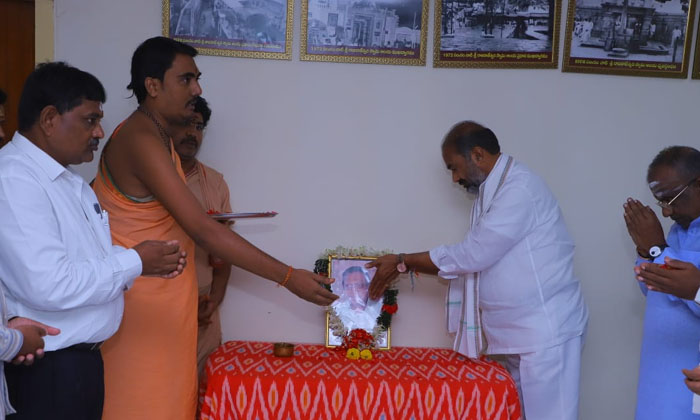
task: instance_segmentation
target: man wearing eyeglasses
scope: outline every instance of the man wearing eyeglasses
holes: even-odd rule
[[[188,125],[180,127],[174,134],[174,147],[179,156],[188,187],[206,210],[213,213],[226,213],[231,212],[229,189],[221,173],[200,162],[196,157],[202,144],[204,130],[210,119],[211,111],[206,100],[199,96],[195,101],[194,118]],[[221,344],[222,334],[218,308],[223,300],[231,270],[231,266],[197,246],[195,253],[195,263],[199,290],[197,356],[200,379],[204,372],[208,355]]]
[[[700,302],[698,286],[691,281],[674,281],[657,274],[662,270],[678,270],[687,269],[687,263],[700,266],[700,151],[690,147],[673,146],[662,150],[654,159],[648,168],[647,181],[650,189],[662,211],[663,217],[670,217],[674,222],[666,239],[658,218],[651,208],[630,197],[624,205],[624,219],[639,256],[635,269],[640,287],[646,298],[646,305],[637,397],[636,419],[697,419],[692,412],[692,395],[679,379],[681,369],[699,364],[698,344],[700,340],[700,306],[695,301]]]

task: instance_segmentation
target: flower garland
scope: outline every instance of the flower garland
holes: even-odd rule
[[[397,297],[398,291],[393,284],[384,293],[381,311],[376,320],[376,324],[371,333],[359,328],[349,331],[332,306],[327,307],[329,318],[329,327],[334,335],[342,338],[342,345],[335,348],[339,350],[345,350],[347,358],[355,360],[359,359],[372,360],[372,349],[376,348],[378,340],[382,338],[390,326],[393,314],[398,311]],[[321,275],[328,276],[329,268],[329,259],[331,255],[337,258],[371,256],[376,257],[392,253],[391,250],[376,251],[371,248],[364,247],[356,248],[346,248],[340,246],[334,249],[327,249],[315,262],[314,272]],[[324,286],[330,290],[330,285]]]

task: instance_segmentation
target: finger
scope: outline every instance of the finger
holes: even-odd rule
[[[12,360],[12,364],[17,365],[24,363],[25,357],[24,355],[20,355],[18,356],[17,356]]]
[[[682,369],[683,374],[688,378],[692,380],[700,380],[700,371],[697,367],[693,369]]]
[[[335,282],[334,278],[325,277],[317,274],[313,274],[313,279],[317,282],[321,284],[324,284],[329,285]]]
[[[25,355],[25,359],[23,363],[26,365],[30,365],[32,364],[34,360],[34,355],[31,353],[27,353],[29,354]]]
[[[661,278],[666,279],[670,281],[668,270],[655,263],[644,263],[639,266],[639,275],[646,278],[648,274],[651,275],[651,278]]]
[[[60,329],[55,327],[50,326],[37,321],[32,321],[32,323],[37,326],[44,330],[45,334],[43,335],[47,335],[54,336],[60,334]]]
[[[669,286],[672,282],[672,281],[666,278],[662,277],[650,272],[644,272],[640,275],[636,279],[644,283],[649,287],[660,288],[665,288]]]
[[[673,269],[691,269],[694,265],[691,263],[674,259],[667,257],[666,256],[665,261],[666,265]]]
[[[174,245],[179,247],[179,241],[177,240],[170,240],[166,241],[166,244],[169,245]]]
[[[163,247],[163,251],[164,255],[178,254],[180,251],[179,245],[177,244],[166,243]]]
[[[653,209],[649,206],[645,206],[643,212],[644,210],[644,214],[646,214],[649,218],[653,219],[657,219],[657,216]]]
[[[380,265],[380,263],[378,260],[374,260],[370,262],[365,264],[364,267],[367,268],[372,268],[376,267]]]
[[[384,292],[388,286],[389,282],[388,278],[378,281],[372,282],[370,286],[370,297],[373,299],[378,299]]]
[[[627,205],[628,213],[633,223],[639,223],[641,217],[643,212],[643,205],[638,201],[633,199],[629,199]]]
[[[337,299],[338,299],[339,296],[335,294],[324,288],[318,288],[316,292],[315,293],[321,298],[327,300],[327,304],[329,304]]]
[[[326,297],[319,294],[317,294],[312,297],[311,301],[317,305],[326,306],[330,305],[335,299],[331,299]]]
[[[39,359],[43,358],[44,356],[44,350],[42,349],[37,349],[35,353],[36,358]]]

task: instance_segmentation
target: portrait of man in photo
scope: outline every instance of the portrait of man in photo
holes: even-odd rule
[[[371,260],[359,259],[334,259],[331,263],[331,272],[336,281],[332,286],[332,291],[341,297],[331,305],[348,332],[358,328],[363,329],[371,333],[377,324],[376,320],[381,311],[382,299],[369,299],[369,285],[375,269],[366,269],[363,265]],[[329,331],[328,345],[342,345],[341,339]],[[382,343],[387,339],[383,338]]]

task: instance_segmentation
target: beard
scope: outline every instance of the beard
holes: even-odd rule
[[[479,191],[480,183],[470,182],[464,179],[460,179],[458,182],[462,187],[466,189],[467,193],[474,195],[478,195]]]
[[[474,195],[478,195],[480,185],[485,181],[487,177],[486,173],[482,172],[475,164],[470,163],[467,167],[468,179],[461,178],[458,182],[459,184],[466,189],[468,193]]]

